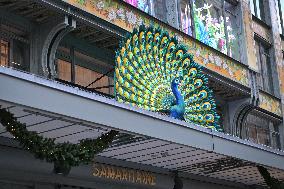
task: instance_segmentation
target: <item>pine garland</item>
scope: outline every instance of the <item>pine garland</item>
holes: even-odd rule
[[[268,186],[271,189],[284,189],[284,183],[280,181],[279,180],[272,177],[271,176],[267,169],[266,168],[261,166],[257,166],[257,167],[265,182]]]
[[[107,133],[96,139],[88,139],[82,140],[77,144],[73,144],[69,142],[59,143],[55,143],[55,139],[51,138],[45,138],[37,134],[36,132],[27,130],[26,125],[19,122],[17,120],[11,113],[4,109],[0,109],[0,122],[6,129],[9,132],[16,138],[23,147],[25,149],[32,153],[36,158],[50,162],[62,164],[66,167],[72,167],[77,166],[80,164],[88,164],[92,162],[95,155],[101,152],[109,146],[118,132],[113,130]]]

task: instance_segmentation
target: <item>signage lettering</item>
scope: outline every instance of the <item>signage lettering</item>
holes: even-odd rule
[[[144,171],[135,170],[131,169],[121,168],[113,166],[104,165],[100,164],[94,164],[93,172],[93,176],[101,178],[113,179],[114,180],[121,181],[125,181],[133,183],[148,185],[154,186],[155,184],[156,186],[156,178],[152,173]]]

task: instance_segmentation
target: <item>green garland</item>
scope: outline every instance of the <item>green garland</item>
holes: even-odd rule
[[[76,166],[80,164],[87,164],[92,162],[95,155],[101,152],[109,146],[118,132],[113,130],[103,135],[97,139],[88,139],[82,140],[77,144],[73,144],[68,142],[60,143],[55,143],[55,139],[49,138],[45,138],[37,134],[36,132],[27,130],[26,125],[19,122],[16,119],[11,113],[4,109],[0,109],[0,122],[6,129],[9,132],[15,137],[24,148],[34,154],[35,157],[42,160],[46,160],[48,162],[52,162],[56,165],[60,164],[61,166],[69,168]]]
[[[266,168],[261,166],[257,166],[258,169],[260,173],[264,179],[265,183],[267,184],[270,189],[284,189],[284,183],[280,181],[279,180],[272,177],[271,176],[267,169]]]

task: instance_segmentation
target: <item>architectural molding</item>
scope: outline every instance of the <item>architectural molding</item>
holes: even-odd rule
[[[55,24],[50,29],[46,36],[42,49],[41,58],[42,67],[44,76],[51,78],[55,78],[56,76],[56,72],[54,63],[55,59],[55,54],[58,46],[63,37],[73,30],[76,26],[76,21],[70,16],[66,16],[65,14],[64,18]]]

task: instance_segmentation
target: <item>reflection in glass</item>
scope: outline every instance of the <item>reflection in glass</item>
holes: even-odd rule
[[[194,4],[194,17],[196,37],[197,39],[206,44],[224,53],[227,53],[227,48],[225,32],[224,23],[224,19],[221,12],[221,0],[219,1],[219,5],[214,5],[209,3],[211,2],[206,0],[202,0],[200,1],[195,1]],[[226,22],[228,22],[229,17],[226,17]]]
[[[191,10],[190,5],[188,0],[181,0],[180,3],[180,23],[181,21],[180,26],[182,31],[187,34],[192,36],[192,27],[191,14]]]
[[[123,0],[126,2],[139,9],[147,13],[150,13],[151,1],[149,0]]]

